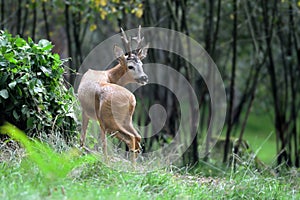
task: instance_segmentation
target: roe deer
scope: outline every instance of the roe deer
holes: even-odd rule
[[[131,44],[122,28],[121,27],[122,34],[121,38],[125,46],[127,55],[123,51],[123,49],[115,45],[113,49],[115,56],[118,60],[119,63],[111,69],[103,71],[89,70],[84,74],[78,88],[78,96],[82,110],[82,131],[79,145],[84,146],[86,135],[86,130],[88,125],[89,119],[97,120],[100,124],[101,132],[101,138],[104,156],[107,158],[106,134],[110,134],[125,142],[132,154],[132,160],[134,164],[137,153],[141,152],[141,147],[140,143],[141,137],[132,125],[132,115],[133,115],[136,103],[135,96],[123,86],[129,83],[135,83],[146,84],[148,81],[148,76],[143,71],[141,60],[145,58],[147,54],[148,46],[142,47],[143,37],[142,39],[140,34],[141,28],[139,25],[138,36],[133,38],[137,43],[137,49],[134,51],[131,50]]]

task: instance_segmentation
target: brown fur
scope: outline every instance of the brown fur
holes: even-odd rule
[[[137,54],[130,52],[130,42],[122,28],[122,35],[121,39],[125,42],[128,55],[126,56],[122,48],[121,48],[116,45],[114,47],[114,53],[119,62],[120,63],[113,68],[105,71],[88,70],[83,76],[78,89],[78,96],[82,109],[82,132],[80,141],[80,145],[84,146],[86,135],[86,130],[88,125],[89,119],[97,120],[100,124],[101,130],[101,137],[103,148],[103,152],[106,157],[107,154],[106,145],[106,134],[113,134],[119,139],[125,142],[131,151],[134,152],[133,157],[133,162],[135,161],[136,153],[140,151],[140,145],[141,137],[132,125],[132,116],[134,112],[136,103],[134,95],[123,86],[129,83],[137,82],[142,84],[146,84],[148,80],[147,76],[143,71],[141,60],[146,57],[148,48],[149,46],[142,47],[141,26],[139,26],[138,35],[135,37],[138,44]]]
[[[120,65],[106,71],[102,71],[88,70],[84,75],[79,86],[78,93],[78,97],[80,101],[82,109],[82,132],[80,145],[84,146],[87,128],[89,119],[97,120],[99,122],[101,129],[101,137],[104,155],[107,156],[106,134],[110,134],[114,133],[117,138],[125,142],[130,150],[134,152],[134,159],[137,155],[135,154],[140,151],[140,143],[141,137],[132,125],[132,116],[134,112],[136,103],[135,96],[130,91],[123,87],[115,84],[120,78],[123,85],[129,82],[133,82],[133,80],[121,78],[126,70]]]

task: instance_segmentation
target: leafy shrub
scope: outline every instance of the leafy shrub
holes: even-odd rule
[[[74,119],[74,114],[72,110],[72,104],[74,101],[73,89],[67,90],[63,83],[63,63],[58,54],[51,53],[53,45],[49,41],[42,39],[37,44],[33,42],[31,38],[26,41],[18,36],[14,37],[10,34],[0,30],[0,114],[8,121],[16,125],[21,129],[25,130],[27,135],[32,136],[42,135],[52,133],[53,131],[61,133],[65,136],[68,136],[75,131],[76,125]]]

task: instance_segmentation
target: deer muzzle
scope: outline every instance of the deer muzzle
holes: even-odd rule
[[[144,75],[139,78],[135,80],[140,84],[144,85],[148,83],[148,76],[146,75]]]

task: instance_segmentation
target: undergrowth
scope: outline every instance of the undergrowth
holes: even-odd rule
[[[66,89],[63,78],[65,60],[61,60],[60,56],[52,52],[53,45],[48,41],[43,39],[36,43],[30,38],[26,40],[18,36],[14,36],[5,31],[0,31],[0,117],[14,124],[23,130],[27,135],[39,137],[44,135],[59,134],[67,138],[74,135],[77,126],[73,110],[74,95],[72,88]]]

